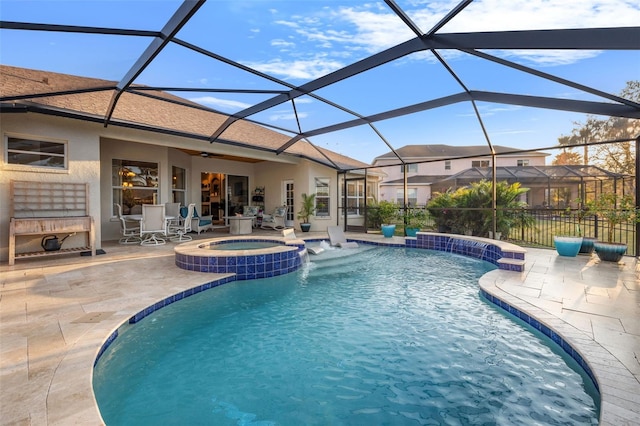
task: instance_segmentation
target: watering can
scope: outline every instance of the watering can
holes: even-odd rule
[[[57,236],[53,235],[49,235],[42,238],[41,244],[42,248],[46,251],[57,251],[61,249],[62,244],[67,238],[74,234],[69,234],[60,241],[58,240]]]

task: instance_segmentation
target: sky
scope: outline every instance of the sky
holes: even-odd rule
[[[296,87],[416,36],[383,1],[327,0],[208,0],[176,37]],[[310,138],[312,143],[369,163],[377,156],[406,145],[417,144],[486,145],[485,130],[492,144],[528,149],[552,146],[587,117],[582,114],[478,102],[479,123],[471,103],[462,103],[373,124]],[[295,100],[299,123],[289,102],[249,117],[291,132],[311,130],[356,118],[353,114],[368,115],[464,91],[430,52],[421,52],[392,62],[315,92],[322,98],[346,108],[347,112],[306,95]],[[150,43],[150,38],[12,30],[1,29],[0,34],[0,60],[1,64],[120,81]],[[614,0],[481,0],[473,2],[438,32],[484,31],[635,26],[640,22],[640,1]],[[150,30],[160,30],[180,5],[180,1],[122,0],[106,1],[0,0],[0,20]],[[640,79],[640,50],[632,51],[492,51],[487,53],[609,93],[620,93],[627,81]],[[284,86],[194,52],[176,44],[169,44],[137,78],[135,84],[170,87],[283,90]],[[469,89],[597,101],[608,101],[553,82],[502,67],[458,51],[438,51],[455,74]],[[206,93],[193,90],[176,94],[224,113],[233,113],[274,96],[263,94]],[[423,32],[429,30],[459,2],[447,1],[400,0],[396,1]]]

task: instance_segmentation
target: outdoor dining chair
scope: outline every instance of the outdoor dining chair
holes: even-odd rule
[[[119,241],[119,244],[138,244],[141,242],[140,231],[140,221],[128,219],[123,216],[122,207],[119,203],[114,203],[116,210],[117,217],[120,224],[121,232],[122,236]]]
[[[178,226],[180,223],[180,203],[165,203],[165,214],[167,218],[168,225],[169,227]]]
[[[195,203],[190,203],[187,208],[187,213],[185,217],[181,219],[181,223],[174,225],[169,224],[169,234],[173,234],[170,236],[170,240],[174,242],[178,242],[191,241],[192,237],[186,234],[192,231],[192,220],[186,219],[193,217],[193,213],[195,209]],[[178,215],[180,217],[179,212]]]
[[[146,246],[154,246],[166,244],[165,238],[168,238],[168,231],[164,205],[146,205],[142,205],[142,219],[140,223],[140,237],[142,240],[140,244]]]

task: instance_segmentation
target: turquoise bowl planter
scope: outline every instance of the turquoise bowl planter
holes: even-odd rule
[[[386,238],[390,238],[394,236],[396,226],[395,224],[391,224],[389,225],[382,225],[381,228],[383,235]]]
[[[406,236],[412,237],[416,237],[418,232],[420,231],[420,228],[416,228],[406,227],[405,230]]]
[[[602,261],[617,262],[621,260],[627,249],[627,245],[620,243],[595,242],[594,247],[595,252]]]
[[[597,241],[596,238],[588,237],[583,237],[583,239],[581,247],[579,253],[582,254],[592,254],[594,250],[594,243]]]
[[[554,236],[554,243],[557,253],[561,256],[576,257],[581,247],[583,239],[582,237],[564,236]]]

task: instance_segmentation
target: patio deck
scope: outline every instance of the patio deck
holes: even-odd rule
[[[105,338],[132,315],[161,298],[224,275],[184,271],[174,265],[173,243],[158,247],[122,246],[112,241],[102,244],[106,254],[95,257],[67,256],[21,260],[13,266],[0,265],[0,424],[34,425],[100,424],[100,416],[93,397],[91,379],[94,359]],[[541,317],[561,329],[565,338],[576,345],[593,366],[599,380],[603,398],[604,424],[640,425],[640,283],[636,259],[627,257],[623,265],[600,263],[593,257],[561,258],[552,250],[528,249],[525,273],[493,270],[480,280],[484,289],[509,301],[513,306]],[[381,241],[381,235],[347,234],[349,238]],[[224,235],[220,232],[209,232],[193,238],[206,239]],[[307,238],[327,238],[327,233],[311,233],[297,236]],[[256,235],[281,235],[273,231],[256,231]]]

